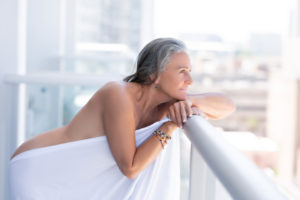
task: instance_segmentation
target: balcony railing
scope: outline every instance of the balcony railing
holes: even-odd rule
[[[220,132],[204,119],[198,116],[194,116],[188,120],[184,127],[186,133],[192,144],[202,156],[207,164],[230,194],[233,199],[242,200],[284,200],[289,199],[264,173],[252,162],[248,159],[240,152],[231,145],[222,137],[222,133]],[[197,189],[191,183],[190,190],[190,200],[199,199],[198,195],[193,194],[207,193],[201,183]],[[208,197],[212,198],[215,194],[206,194],[203,199],[209,199]],[[192,169],[190,180],[191,180],[194,173]],[[213,193],[215,191],[210,189]],[[193,162],[192,158],[190,162]]]

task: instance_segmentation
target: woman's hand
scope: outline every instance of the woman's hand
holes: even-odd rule
[[[192,102],[190,100],[186,100],[184,101],[178,101],[174,103],[169,107],[168,112],[168,116],[178,127],[182,128],[183,124],[187,121],[187,118],[192,116],[193,115],[197,115],[201,116],[206,119],[208,119],[207,115],[198,108],[199,107],[192,106]]]

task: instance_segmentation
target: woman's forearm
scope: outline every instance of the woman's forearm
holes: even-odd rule
[[[159,154],[163,149],[161,143],[158,138],[155,138],[158,136],[152,135],[141,145],[136,149],[136,151],[131,169],[128,170],[126,174],[128,178],[134,178],[145,168],[152,162],[156,159]],[[172,122],[166,122],[158,129],[160,130],[170,136],[171,136],[174,131],[177,127],[177,125]],[[168,144],[167,145],[166,143],[165,148],[167,148]]]
[[[202,94],[192,94],[188,95],[188,99],[192,102],[192,105],[197,107],[203,112],[211,119],[220,119],[225,117],[234,112],[236,108],[232,100],[220,93],[204,93]]]

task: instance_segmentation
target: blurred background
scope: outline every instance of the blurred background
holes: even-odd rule
[[[33,136],[69,123],[75,115],[95,92],[108,80],[118,80],[134,72],[134,64],[138,53],[145,44],[158,37],[173,37],[183,40],[188,47],[193,66],[192,73],[194,83],[190,93],[221,92],[233,99],[237,107],[236,112],[224,119],[210,122],[223,130],[227,140],[253,161],[295,199],[300,198],[300,41],[300,0],[208,0],[40,0],[0,0],[0,6],[0,168],[0,199],[6,199],[7,187],[6,179],[7,161],[17,146]],[[189,183],[189,158],[190,144],[183,134],[182,139],[182,192],[182,199],[187,199]]]

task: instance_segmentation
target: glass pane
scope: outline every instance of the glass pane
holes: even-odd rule
[[[98,87],[74,86],[64,86],[42,85],[28,85],[27,94],[27,110],[26,127],[27,131],[26,136],[27,139],[42,133],[59,127],[68,124],[76,114],[79,111],[98,89]]]
[[[63,71],[82,73],[94,73],[98,74],[109,73],[119,73],[123,75],[131,73],[133,70],[133,64],[140,47],[141,31],[140,32],[141,4],[139,0],[127,0],[123,1],[117,0],[110,1],[102,0],[85,1],[81,0],[76,1],[75,17],[74,44],[70,57],[63,57]]]

